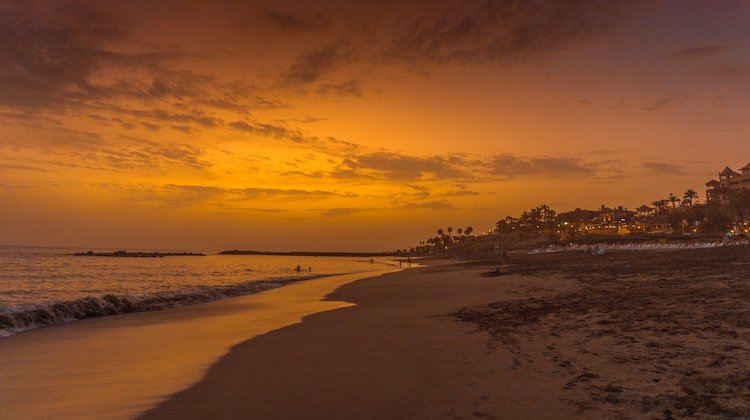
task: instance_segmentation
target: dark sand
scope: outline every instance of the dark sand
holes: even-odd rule
[[[147,412],[143,418],[664,418],[691,416],[703,418],[750,418],[750,248],[745,246],[692,251],[619,253],[596,257],[578,253],[514,257],[513,265],[501,266],[500,275],[481,275],[495,270],[485,262],[422,268],[351,283],[329,297],[358,305],[307,317],[303,323],[277,330],[237,345],[207,372],[202,381]]]

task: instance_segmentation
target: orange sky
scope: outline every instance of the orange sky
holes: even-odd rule
[[[414,245],[442,226],[489,228],[502,217],[544,202],[561,211],[604,204],[634,207],[691,188],[703,193],[703,184],[726,165],[740,167],[750,160],[750,1],[657,1],[551,0],[371,2],[324,1],[147,1],[0,1],[0,244],[141,248],[301,250],[385,250]]]

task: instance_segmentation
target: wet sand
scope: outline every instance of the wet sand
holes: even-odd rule
[[[518,276],[499,282],[482,278],[476,270],[445,271],[439,267],[415,269],[352,283],[337,290],[329,299],[352,302],[357,305],[307,317],[303,323],[277,330],[236,346],[212,368],[198,384],[174,396],[142,417],[147,419],[182,418],[265,418],[282,419],[305,418],[365,419],[370,418],[555,418],[574,415],[576,409],[557,397],[564,383],[561,379],[542,375],[532,369],[515,369],[515,354],[506,350],[488,352],[489,335],[448,315],[466,305],[486,303],[488,299],[502,297],[512,298],[508,291],[523,285],[542,284],[543,280]]]
[[[379,272],[322,278],[293,284],[257,294],[167,310],[91,319],[29,331],[0,339],[0,418],[22,419],[39,418],[131,418],[151,407],[161,400],[199,380],[208,368],[234,345],[264,333],[301,321],[303,317],[313,313],[346,307],[352,303],[321,299],[338,287],[360,278],[380,274]]]

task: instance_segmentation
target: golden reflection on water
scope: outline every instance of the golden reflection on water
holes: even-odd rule
[[[376,272],[345,275],[298,283],[257,294],[164,311],[94,319],[31,331],[0,340],[0,406],[9,418],[127,418],[141,413],[159,401],[199,380],[209,366],[235,345],[258,335],[299,322],[309,314],[351,306],[349,302],[321,300],[340,286],[355,280],[394,271],[394,269]]]

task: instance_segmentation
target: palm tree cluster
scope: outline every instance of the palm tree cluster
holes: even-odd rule
[[[425,241],[420,242],[420,245],[427,245],[446,249],[465,243],[473,238],[472,234],[474,230],[470,225],[464,229],[459,228],[455,231],[457,235],[453,235],[453,227],[448,227],[445,231],[441,228],[437,229],[437,235],[439,236],[429,238]]]
[[[536,231],[540,231],[557,227],[557,213],[546,204],[542,204],[527,211],[523,211],[517,219],[511,216],[507,216],[497,222],[495,228],[498,233],[509,233],[515,231],[529,232]]]
[[[682,207],[691,207],[695,204],[698,204],[698,193],[692,189],[689,189],[684,193],[682,199],[673,193],[669,193],[666,199],[662,199],[653,201],[651,203],[657,210],[658,212],[662,212],[668,209],[670,204],[672,209],[678,208],[678,204]]]

